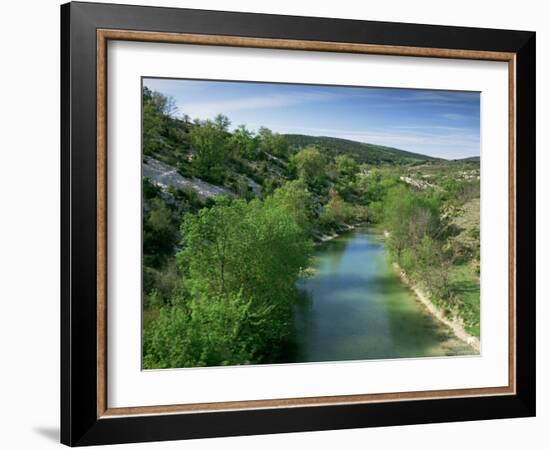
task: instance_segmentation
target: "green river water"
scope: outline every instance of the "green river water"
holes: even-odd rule
[[[459,355],[476,354],[473,349],[455,337],[450,329],[435,319],[400,280],[388,260],[381,235],[369,229],[359,229],[321,245],[316,249],[311,268],[313,274],[299,281],[299,287],[304,293],[302,302],[296,309],[296,341],[289,357],[291,362],[335,361]]]

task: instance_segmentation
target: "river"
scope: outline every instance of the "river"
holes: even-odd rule
[[[292,362],[332,361],[444,356],[476,354],[472,348],[455,337],[451,330],[433,317],[400,280],[388,260],[382,235],[370,229],[358,229],[317,247],[311,267],[312,274],[299,281],[298,287],[305,294],[295,313],[296,335],[295,346],[288,355]]]

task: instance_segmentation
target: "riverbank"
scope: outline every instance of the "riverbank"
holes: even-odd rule
[[[350,224],[343,224],[339,229],[335,231],[331,234],[319,234],[314,237],[315,245],[319,245],[328,242],[337,238],[344,234],[344,233],[349,232],[358,228],[367,225],[363,221],[358,223]]]
[[[462,322],[456,318],[452,320],[447,319],[443,310],[442,310],[429,299],[429,294],[422,290],[420,286],[412,281],[406,273],[397,262],[393,262],[392,264],[404,284],[414,293],[417,298],[436,319],[452,330],[455,336],[479,352],[480,350],[480,340],[466,331]],[[390,235],[388,231],[384,229],[383,234],[385,239],[389,238]]]
[[[426,311],[426,307],[413,296],[410,290],[396,274],[388,259],[380,229],[358,226],[327,244],[316,246],[311,262],[297,286],[303,295],[301,302],[296,305],[294,318],[296,329],[294,345],[287,358],[294,363],[346,360],[377,360],[407,358],[460,356],[478,354],[476,350],[454,335],[449,328]]]
[[[442,323],[452,330],[455,336],[479,352],[480,350],[480,340],[466,332],[462,323],[462,322],[456,319],[450,320],[446,318],[444,312],[431,301],[428,294],[422,290],[420,286],[412,281],[402,269],[397,262],[393,262],[392,265],[397,272],[401,280],[409,289],[413,291],[417,299],[425,306],[429,313]],[[383,233],[386,235],[387,231]]]

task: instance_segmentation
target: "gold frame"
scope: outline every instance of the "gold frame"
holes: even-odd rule
[[[516,117],[516,53],[363,44],[239,37],[233,36],[168,33],[106,29],[98,29],[96,33],[97,39],[97,345],[97,418],[109,418],[125,416],[223,411],[234,410],[336,405],[412,400],[509,395],[516,394],[516,297],[515,293],[516,273],[515,240],[516,218],[516,186],[515,171],[516,149],[515,125]],[[107,395],[107,247],[107,42],[110,40],[152,42],[276,49],[370,54],[438,58],[481,60],[507,62],[509,75],[509,222],[509,327],[508,386],[496,387],[352,395],[222,402],[208,403],[108,408]]]

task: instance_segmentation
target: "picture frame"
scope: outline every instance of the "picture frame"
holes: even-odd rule
[[[533,32],[319,18],[72,2],[61,6],[61,411],[61,443],[72,446],[370,427],[535,416],[535,36]],[[509,333],[508,386],[500,387],[328,396],[115,408],[108,407],[107,344],[107,202],[107,43],[114,41],[151,42],[170,44],[321,52],[506,62],[509,74],[508,143],[509,208],[508,227],[508,327]]]

